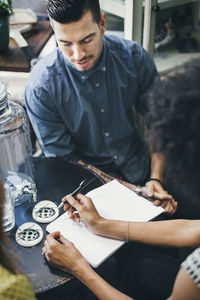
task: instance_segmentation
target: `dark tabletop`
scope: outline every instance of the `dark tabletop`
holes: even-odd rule
[[[35,170],[35,180],[37,188],[37,202],[44,200],[50,200],[58,204],[60,203],[62,197],[72,192],[79,184],[82,180],[95,178],[90,185],[85,188],[82,193],[86,193],[90,190],[102,185],[104,181],[90,170],[75,163],[72,163],[64,159],[58,158],[35,158],[33,159]],[[42,228],[44,233],[44,237],[38,245],[30,248],[25,248],[18,245],[15,240],[15,232],[20,225],[26,222],[36,222],[32,217],[32,210],[36,203],[25,202],[15,208],[16,226],[8,233],[13,245],[14,251],[20,260],[20,267],[23,273],[28,276],[33,286],[35,293],[43,292],[55,287],[60,286],[70,280],[70,275],[49,266],[42,254],[42,249],[46,234],[46,224],[38,223]],[[65,211],[61,210],[61,214]]]

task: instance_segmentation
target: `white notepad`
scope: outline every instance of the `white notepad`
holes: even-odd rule
[[[138,195],[118,182],[117,180],[114,180],[100,187],[90,191],[87,195],[93,200],[94,204],[100,215],[108,219],[131,221],[148,221],[154,218],[163,212],[163,208],[154,206],[153,204],[144,198]],[[85,258],[93,267],[97,267],[125,243],[125,241],[121,241],[96,235],[90,232],[86,227],[82,221],[80,223],[76,223],[68,217],[68,213],[65,213],[47,226],[46,230],[51,233],[55,231],[60,231],[63,236],[72,242]]]

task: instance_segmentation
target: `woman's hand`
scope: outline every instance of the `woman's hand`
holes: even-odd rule
[[[78,276],[80,270],[86,268],[88,264],[80,253],[71,242],[64,238],[60,233],[61,232],[54,232],[54,233],[47,235],[46,239],[44,243],[43,252],[48,262],[53,266],[57,267],[63,271],[69,273],[73,274],[74,276]]]
[[[74,198],[70,195],[68,195],[61,200],[63,201],[67,200],[68,203],[64,205],[64,210],[68,209],[71,204],[72,208],[68,211],[70,218],[77,222],[80,222],[80,217],[84,222],[85,224],[92,232],[97,233],[97,231],[98,227],[103,220],[103,219],[99,214],[96,209],[91,199],[92,198],[87,197],[80,193],[78,193]]]

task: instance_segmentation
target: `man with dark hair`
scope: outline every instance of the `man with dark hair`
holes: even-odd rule
[[[150,157],[148,147],[144,139],[139,133],[135,115],[135,109],[144,116],[147,108],[146,96],[152,88],[156,77],[158,76],[156,68],[150,56],[138,43],[113,36],[105,35],[105,14],[100,14],[99,0],[46,0],[46,6],[58,45],[56,49],[35,66],[31,74],[25,93],[25,102],[30,119],[44,155],[48,157],[63,157],[86,165],[101,176],[107,181],[113,178],[108,175],[121,177],[126,185],[141,194],[141,189],[132,184],[146,184],[148,193],[144,194],[152,199],[156,205],[162,205],[168,213],[173,213],[176,209],[176,204],[173,198],[162,188],[162,175],[163,159],[161,155],[152,155],[151,174],[149,179],[150,167]]]
[[[93,20],[95,23],[99,24],[101,20],[101,16],[100,9],[99,0],[74,1],[63,1],[45,0],[45,4],[50,18],[60,23],[64,24],[77,21],[81,19],[83,15],[86,11],[90,10],[92,14]]]

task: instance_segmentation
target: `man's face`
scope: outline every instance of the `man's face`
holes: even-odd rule
[[[75,22],[71,22],[66,24],[59,23],[53,20],[51,20],[55,35],[58,45],[64,56],[77,70],[82,71],[87,71],[91,69],[95,65],[101,54],[103,42],[102,41],[102,36],[105,31],[105,14],[102,15],[100,24],[97,24],[93,19],[91,12],[87,11],[80,20]]]

